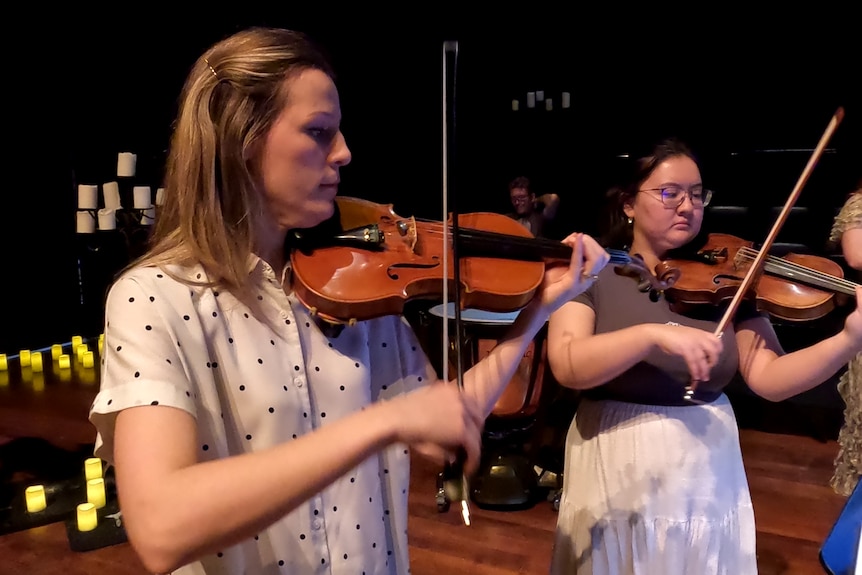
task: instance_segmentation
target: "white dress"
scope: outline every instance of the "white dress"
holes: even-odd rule
[[[560,506],[551,571],[553,575],[749,575],[757,574],[754,516],[739,445],[737,424],[729,401],[724,395],[710,404],[698,406],[653,406],[607,400],[582,400],[567,436],[563,479],[564,488]]]
[[[95,455],[112,463],[115,414],[125,408],[159,403],[187,411],[197,419],[201,462],[262,449],[298,438],[373,403],[414,389],[436,379],[434,370],[404,318],[393,316],[355,324],[332,338],[325,336],[297,298],[286,295],[272,269],[260,259],[252,270],[264,316],[260,319],[228,292],[187,286],[155,268],[135,269],[112,286],[107,302],[101,387],[89,415],[98,432]],[[407,514],[409,455],[405,445],[397,445],[369,458],[253,538],[173,572],[177,575],[272,574],[396,575],[409,573]],[[203,276],[202,269],[176,270],[193,278]]]
[[[698,405],[682,401],[684,387],[691,379],[685,360],[654,349],[641,361],[604,385],[584,391],[566,438],[563,483],[551,568],[552,575],[752,575],[756,573],[756,529],[735,416],[723,388],[738,371],[738,351],[734,337],[727,337],[711,378],[698,388],[702,398],[710,403]],[[575,299],[596,311],[596,333],[605,333],[644,323],[685,325],[713,332],[720,309],[706,308],[700,318],[676,315],[664,299],[653,302],[631,278],[618,274],[609,265],[590,288]],[[743,321],[759,314],[748,306],[737,313],[736,320]]]

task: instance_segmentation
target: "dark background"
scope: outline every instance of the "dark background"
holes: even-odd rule
[[[561,222],[567,230],[595,231],[603,192],[613,174],[616,158],[658,135],[675,133],[687,138],[703,156],[705,183],[716,190],[716,205],[782,206],[836,108],[844,105],[847,115],[797,203],[822,213],[802,240],[819,250],[828,235],[828,221],[860,175],[862,103],[857,87],[862,60],[850,13],[785,12],[759,15],[733,10],[717,12],[704,5],[699,14],[626,13],[620,8],[588,14],[576,7],[569,17],[553,7],[481,10],[418,4],[390,9],[280,8],[244,8],[189,5],[185,16],[165,15],[149,6],[85,13],[81,10],[19,17],[8,25],[17,36],[7,36],[4,125],[6,186],[0,220],[2,236],[0,354],[65,341],[81,330],[75,248],[76,183],[101,184],[115,179],[117,152],[138,154],[136,183],[158,187],[177,97],[186,73],[196,57],[213,42],[249,24],[276,25],[305,30],[328,49],[336,66],[344,116],[343,129],[353,153],[353,163],[343,171],[341,193],[393,204],[399,215],[441,217],[442,41],[457,40],[455,168],[448,184],[458,211],[508,210],[507,182],[519,174],[533,179],[537,193],[552,191],[562,196]],[[555,101],[553,112],[526,109],[525,92],[539,90]],[[761,218],[751,226],[751,234],[765,233],[769,223]],[[560,109],[560,92],[571,92],[571,109]],[[520,99],[521,111],[512,113],[511,100]]]

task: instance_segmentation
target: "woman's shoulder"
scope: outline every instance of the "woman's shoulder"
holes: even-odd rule
[[[126,269],[117,276],[112,286],[112,291],[120,290],[136,284],[141,289],[163,293],[181,290],[186,291],[197,282],[205,281],[205,272],[201,265],[183,265],[173,264],[167,265],[145,264],[139,264]]]

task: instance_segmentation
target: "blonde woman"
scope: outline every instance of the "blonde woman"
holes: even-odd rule
[[[862,352],[848,363],[846,372],[841,377],[838,388],[845,403],[844,422],[838,436],[839,451],[835,461],[835,469],[831,482],[833,489],[841,495],[849,496],[862,475]],[[829,241],[840,247],[848,265],[857,270],[862,270],[862,180],[857,189],[848,198],[835,219]]]
[[[593,239],[574,233],[564,241],[574,249],[569,265],[548,269],[538,295],[526,306],[492,353],[464,374],[464,392],[453,382],[440,382],[404,317],[390,316],[359,322],[334,336],[319,328],[292,288],[290,260],[284,244],[290,229],[311,228],[332,217],[342,169],[352,158],[341,129],[341,106],[330,65],[304,36],[287,30],[255,28],[237,33],[207,50],[193,65],[184,88],[168,161],[165,203],[152,239],[152,248],[114,283],[108,296],[101,388],[89,416],[98,430],[96,455],[113,465],[128,538],[149,571],[176,575],[333,574],[404,575],[410,572],[406,535],[410,448],[442,459],[462,447],[467,454],[465,472],[476,469],[483,422],[512,376],[530,341],[555,309],[585,290],[610,257]],[[392,145],[403,146],[411,134],[401,128]],[[380,118],[380,124],[403,124],[403,118]]]

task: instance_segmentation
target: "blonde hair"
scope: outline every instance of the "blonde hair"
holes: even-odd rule
[[[238,32],[212,46],[195,62],[184,84],[166,163],[165,200],[156,221],[147,252],[131,265],[152,265],[164,268],[170,264],[188,265],[201,264],[209,279],[204,284],[177,277],[182,282],[225,287],[240,296],[249,288],[249,263],[255,242],[254,233],[264,213],[264,206],[259,189],[258,158],[267,133],[286,104],[290,79],[305,69],[320,69],[334,79],[334,74],[325,55],[303,34],[288,30],[256,27]]]

